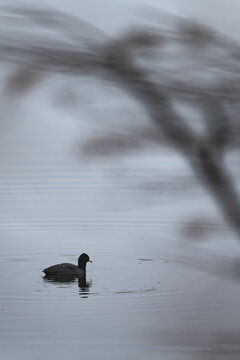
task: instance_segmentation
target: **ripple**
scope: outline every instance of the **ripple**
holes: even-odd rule
[[[90,279],[89,293],[101,295],[112,294],[133,294],[160,291],[170,295],[194,291],[195,285],[199,286],[201,282],[204,282],[207,275],[196,269],[189,274],[189,266],[191,266],[193,261],[170,258],[159,259],[135,257],[128,254],[123,254],[120,256],[111,256],[111,260],[110,264],[102,266],[97,264],[90,268],[87,275],[88,278],[94,279],[94,282]],[[1,268],[3,268],[2,273],[6,273],[6,269],[9,262],[19,264],[19,268],[13,267],[7,272],[8,276],[5,276],[5,283],[8,295],[13,294],[24,294],[26,298],[30,293],[32,298],[47,290],[51,290],[48,296],[56,295],[56,291],[49,285],[58,285],[62,282],[66,283],[63,287],[56,286],[60,289],[67,289],[71,291],[73,285],[77,283],[76,279],[71,279],[67,282],[60,279],[56,280],[50,279],[44,284],[48,287],[44,289],[39,282],[41,275],[35,264],[35,259],[31,258],[23,258],[14,256],[2,258]],[[9,287],[7,279],[11,273],[15,280],[14,288]],[[42,259],[45,255],[38,256],[38,262],[42,264]],[[4,294],[4,290],[0,296],[1,298]],[[52,261],[50,256],[49,262]]]
[[[124,306],[126,312],[131,313],[142,311],[164,310],[168,316],[175,309],[187,314],[191,308],[195,311],[191,304],[197,293],[201,293],[209,284],[211,277],[206,269],[212,269],[214,260],[210,256],[203,261],[200,255],[189,257],[185,255],[179,254],[174,257],[165,255],[160,258],[135,256],[129,253],[113,254],[107,251],[104,255],[96,253],[96,260],[93,265],[88,266],[86,281],[81,284],[78,279],[71,279],[67,281],[60,279],[46,279],[41,275],[42,263],[57,263],[57,258],[71,259],[77,258],[70,252],[66,251],[58,256],[44,253],[30,254],[26,257],[18,256],[1,256],[1,273],[5,275],[1,279],[2,284],[0,298],[2,304],[17,302],[23,304],[31,304],[28,308],[28,314],[32,316],[36,310],[40,313],[60,312],[67,317],[70,305],[79,307],[82,299],[89,300],[84,302],[84,308],[89,311],[96,309],[102,304],[102,312],[111,313],[113,303],[115,311],[119,311]],[[106,265],[98,264],[98,259],[105,257],[109,260]],[[21,311],[21,307],[19,307],[19,317]]]

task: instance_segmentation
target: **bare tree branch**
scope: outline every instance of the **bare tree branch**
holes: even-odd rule
[[[55,11],[48,12],[44,10],[14,8],[12,12],[45,26],[64,33],[69,40],[65,42],[59,41],[55,43],[41,38],[31,40],[31,34],[25,38],[20,35],[10,41],[9,36],[0,36],[0,61],[10,61],[20,66],[20,71],[10,78],[7,85],[8,91],[13,92],[33,85],[37,79],[33,75],[35,70],[39,75],[59,73],[70,75],[89,75],[113,82],[124,89],[136,99],[147,112],[155,128],[157,134],[164,134],[174,146],[184,154],[192,166],[196,174],[202,178],[226,217],[240,236],[240,205],[239,196],[223,162],[222,155],[231,141],[232,129],[230,114],[226,112],[226,103],[237,104],[240,93],[240,46],[205,27],[187,21],[174,30],[157,32],[156,29],[137,29],[130,31],[117,39],[110,39],[102,33],[99,41],[98,30],[93,27]],[[182,99],[199,107],[204,103],[203,115],[205,119],[206,131],[199,135],[173,106],[175,99]],[[141,56],[138,49],[145,49],[149,56]],[[85,27],[85,33],[79,34],[78,24]],[[30,72],[26,71],[29,66]]]

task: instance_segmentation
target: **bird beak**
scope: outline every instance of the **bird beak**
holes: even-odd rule
[[[89,258],[90,259],[88,261],[92,263],[94,262]]]

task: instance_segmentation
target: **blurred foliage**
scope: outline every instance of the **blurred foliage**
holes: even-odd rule
[[[25,96],[28,90],[44,78],[59,74],[69,79],[70,85],[73,78],[92,77],[121,88],[137,101],[148,115],[151,124],[149,129],[115,134],[110,125],[106,136],[96,136],[84,144],[83,151],[85,155],[110,155],[142,146],[150,142],[162,143],[163,135],[168,143],[182,153],[190,163],[197,177],[201,179],[218,203],[224,215],[240,235],[240,208],[239,195],[225,165],[224,155],[228,149],[238,148],[240,128],[238,116],[240,85],[240,48],[238,44],[213,30],[196,22],[179,18],[169,26],[155,23],[130,29],[116,38],[112,38],[85,21],[63,13],[58,10],[35,7],[2,7],[0,12],[1,24],[0,48],[1,52],[0,60],[12,66],[13,70],[7,78],[3,88],[3,96]],[[137,119],[132,119],[133,123],[137,125]]]

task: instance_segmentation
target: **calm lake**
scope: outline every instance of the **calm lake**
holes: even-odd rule
[[[207,192],[197,183],[184,161],[174,152],[163,149],[139,152],[103,160],[82,161],[72,150],[72,142],[76,136],[76,129],[69,119],[51,118],[51,112],[46,110],[43,117],[37,113],[33,121],[22,113],[28,113],[30,105],[27,101],[20,111],[22,124],[16,116],[5,122],[1,138],[1,176],[0,185],[1,207],[0,302],[0,359],[63,359],[69,356],[74,357],[121,359],[238,359],[240,350],[239,342],[240,328],[239,310],[240,292],[238,272],[239,245],[225,225]],[[43,278],[42,269],[53,264],[64,262],[76,263],[81,252],[87,252],[95,263],[87,265],[87,284],[82,284],[77,281],[62,283],[48,281]],[[189,234],[188,221],[203,219],[199,226],[200,234]]]

